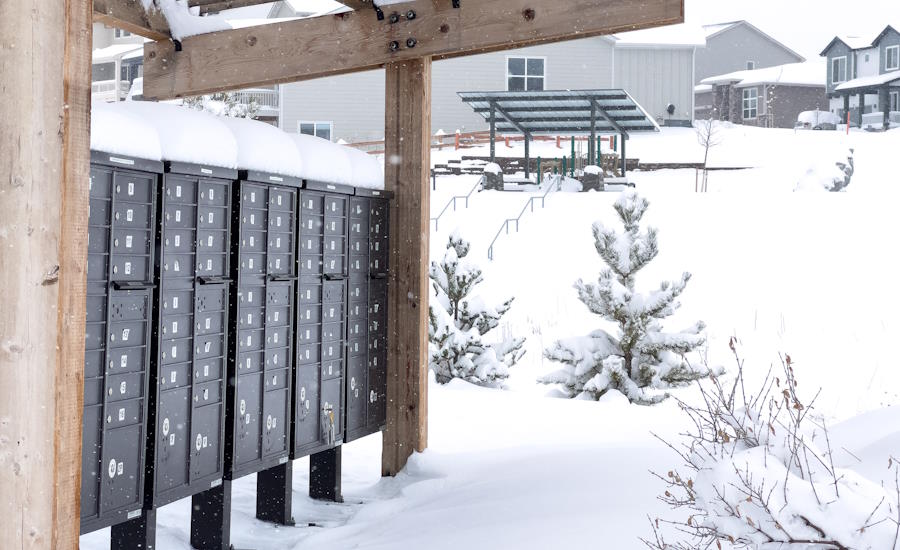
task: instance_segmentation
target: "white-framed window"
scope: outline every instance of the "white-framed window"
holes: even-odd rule
[[[746,63],[746,69],[749,70],[753,70],[756,68],[756,64],[755,61],[748,60]]]
[[[115,38],[123,38],[132,36],[132,33],[124,30],[123,29],[115,28]]]
[[[332,138],[333,130],[333,123],[329,121],[300,121],[298,124],[298,133],[303,134],[310,135],[331,141]]]
[[[545,89],[546,67],[546,57],[515,57],[511,56],[507,58],[507,91],[541,91]]]
[[[841,83],[847,81],[847,57],[845,56],[833,58],[831,61],[831,80],[833,84]]]
[[[890,111],[900,111],[900,91],[895,91],[890,93]]]
[[[900,45],[895,45],[885,48],[885,70],[890,71],[900,69]]]
[[[756,87],[742,89],[742,105],[743,119],[755,119],[758,115],[758,92]]]

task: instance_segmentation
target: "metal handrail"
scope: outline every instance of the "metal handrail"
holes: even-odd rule
[[[548,195],[555,190],[561,190],[562,175],[554,175],[550,177],[551,182],[544,194],[540,196],[533,196],[529,198],[516,218],[508,218],[502,223],[488,249],[488,257],[491,262],[494,258],[494,247],[496,242],[504,231],[509,235],[509,226],[510,222],[515,222],[516,232],[519,232],[519,222],[529,208],[529,206],[532,213],[534,210],[534,201],[541,200],[541,208],[545,208],[545,200]]]
[[[437,217],[431,219],[435,225],[435,231],[438,231],[439,223],[440,218],[447,212],[448,208],[452,205],[455,212],[456,210],[456,203],[457,199],[461,199],[465,200],[465,207],[468,208],[469,203],[469,199],[476,189],[483,185],[486,176],[482,176],[469,192],[465,195],[460,195],[452,197],[437,216]]]

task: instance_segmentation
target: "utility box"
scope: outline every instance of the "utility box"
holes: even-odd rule
[[[346,361],[346,309],[348,268],[347,251],[348,211],[353,188],[308,181],[300,194],[299,271],[294,404],[291,459],[300,458],[341,444],[343,439],[344,372]]]
[[[153,302],[156,204],[159,175],[163,170],[163,163],[92,151],[91,162],[84,384],[81,497],[81,533],[87,533],[141,516],[144,499],[144,446],[147,429],[148,390]]]
[[[389,261],[389,195],[383,191],[357,189],[350,202],[349,229],[349,256],[350,260],[348,310],[348,370],[346,378],[347,409],[345,442],[351,441],[382,430],[386,420],[387,362],[387,312]]]
[[[295,361],[293,340],[296,312],[297,249],[299,196],[302,180],[250,171],[242,172],[234,190],[234,232],[232,240],[232,276],[237,284],[232,319],[233,330],[236,337],[229,354],[229,378],[235,382],[228,387],[228,437],[226,441],[226,476],[231,480],[288,462],[291,418],[291,393]]]

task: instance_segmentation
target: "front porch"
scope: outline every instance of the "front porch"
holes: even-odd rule
[[[881,126],[881,130],[888,130],[892,123],[900,126],[900,70],[884,74],[854,79],[837,86],[830,96],[843,98],[843,114],[848,124],[855,123],[859,128]],[[878,98],[878,111],[871,113],[865,113],[866,97],[875,94]],[[855,120],[850,120],[851,106],[851,100],[852,96],[857,96],[859,106],[855,112]]]

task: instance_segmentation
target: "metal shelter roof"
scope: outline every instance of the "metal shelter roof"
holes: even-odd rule
[[[610,133],[627,135],[633,132],[659,132],[659,127],[653,119],[624,89],[606,89],[602,90],[587,90],[476,92],[459,92],[460,98],[489,122],[493,105],[496,129],[500,133],[545,134],[592,134],[592,111],[595,131],[599,134]]]

